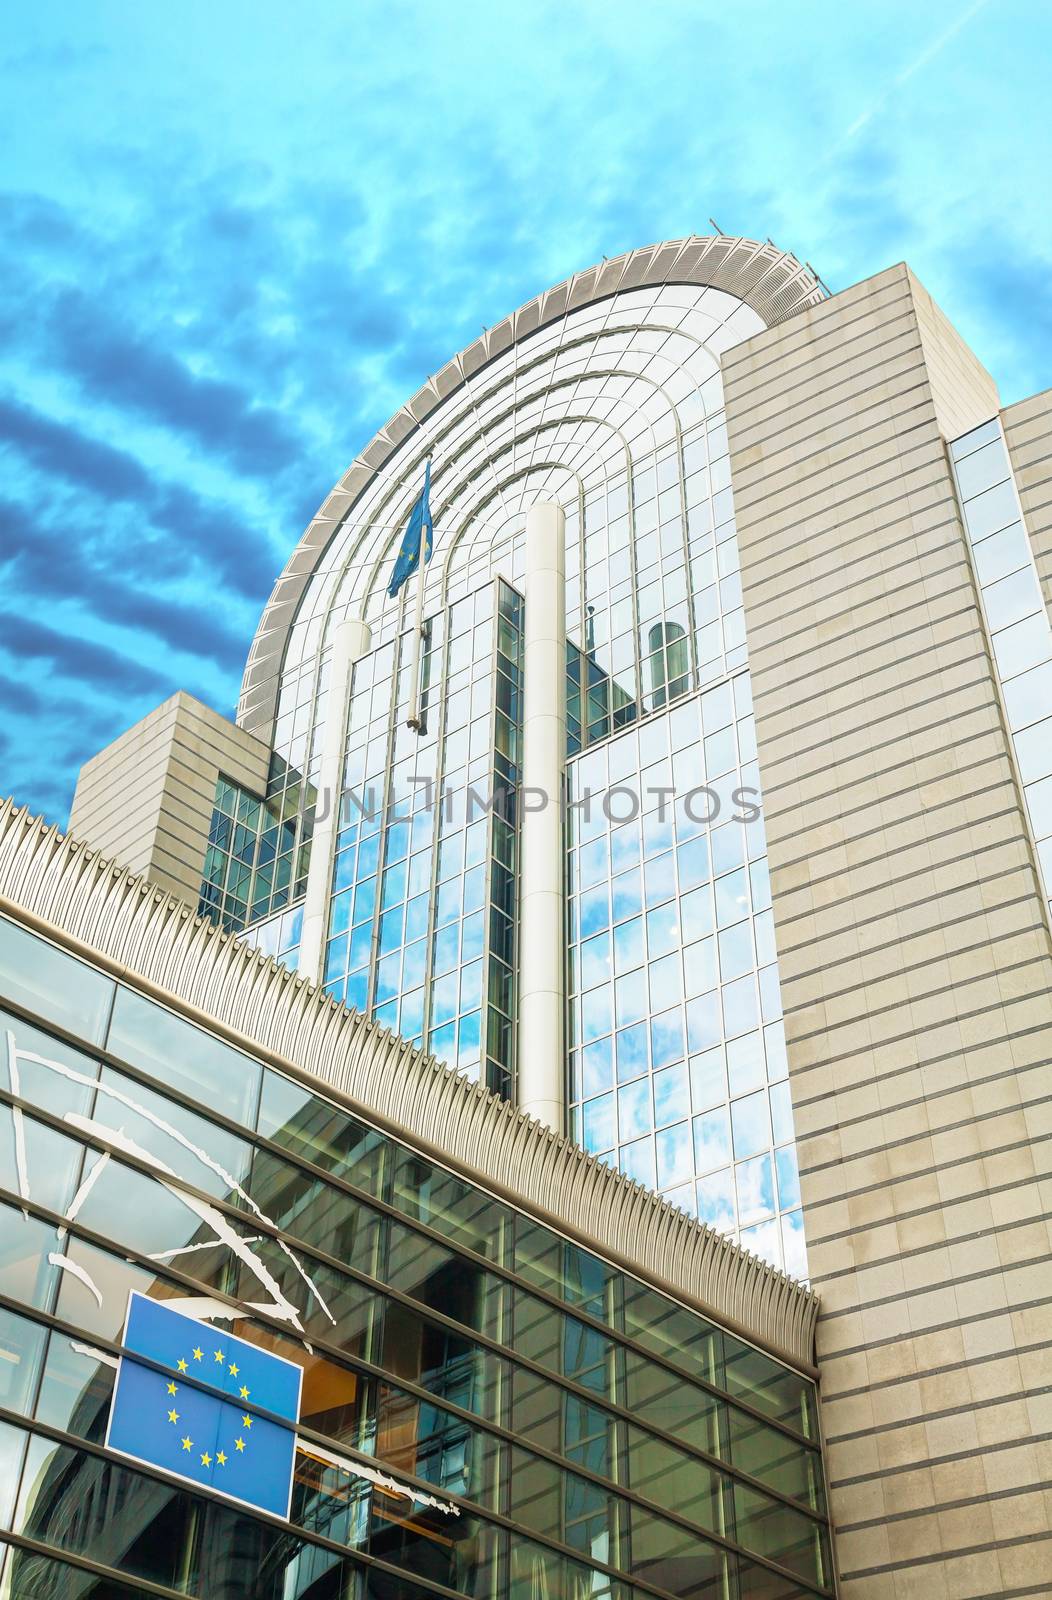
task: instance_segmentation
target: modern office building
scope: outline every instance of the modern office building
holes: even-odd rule
[[[194,1595],[203,1600],[535,1600],[800,1599],[834,1593],[813,1364],[814,1296],[484,1091],[442,1068],[193,914],[179,901],[7,804],[0,808],[0,1006],[5,1068],[0,1100],[0,1593],[12,1600],[127,1600]],[[125,1384],[134,1384],[133,1449],[117,1423]],[[144,1305],[163,1330],[151,1346],[132,1338]],[[287,1447],[282,1474],[265,1453],[276,1437]],[[273,1369],[293,1398],[281,1411]]]
[[[718,236],[659,244],[576,275],[501,322],[434,376],[372,441],[326,499],[277,582],[249,654],[236,724],[180,694],[86,765],[70,828],[358,1012],[581,1145],[589,1154],[819,1291],[817,1354],[842,1592],[850,1597],[1024,1595],[1052,1592],[1048,1379],[1047,1066],[1052,1029],[1052,465],[1052,397],[1040,395],[1002,411],[995,384],[904,265],[830,296],[810,269],[768,244]],[[434,551],[422,581],[388,596],[395,559],[429,460]]]

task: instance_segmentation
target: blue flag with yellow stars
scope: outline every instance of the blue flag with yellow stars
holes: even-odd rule
[[[424,486],[411,512],[395,564],[388,590],[389,597],[395,597],[416,568],[420,559],[422,541],[425,545],[424,562],[430,559],[433,547],[431,517],[429,502],[430,472],[430,457],[426,461]]]
[[[286,1518],[289,1513],[302,1373],[301,1367],[135,1292],[130,1295],[124,1343],[111,1405],[107,1445],[121,1454],[166,1470],[242,1502]],[[163,1372],[134,1360],[136,1353],[158,1363]]]

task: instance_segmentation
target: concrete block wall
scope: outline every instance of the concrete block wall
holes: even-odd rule
[[[995,386],[905,267],[896,266],[726,353],[723,364],[739,544],[810,1273],[822,1303],[817,1340],[842,1593],[846,1600],[962,1600],[1052,1593],[1052,1358],[1049,1347],[1049,1058],[1052,1053],[1052,947],[944,443],[998,413]]]

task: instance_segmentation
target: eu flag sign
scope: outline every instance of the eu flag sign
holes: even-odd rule
[[[388,589],[389,596],[394,598],[416,568],[421,558],[421,545],[423,544],[423,559],[425,563],[430,559],[433,547],[431,517],[429,502],[430,474],[430,457],[426,461],[424,486],[412,509],[395,563]]]
[[[130,1295],[124,1342],[113,1395],[106,1444],[125,1456],[153,1465],[249,1505],[285,1517],[289,1515],[302,1370],[293,1363],[178,1312],[135,1291]],[[145,1356],[164,1370],[142,1365],[134,1356]],[[257,1407],[273,1414],[263,1417]]]

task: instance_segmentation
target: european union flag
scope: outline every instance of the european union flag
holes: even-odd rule
[[[111,1406],[106,1445],[122,1454],[156,1466],[242,1502],[286,1518],[289,1514],[302,1370],[294,1364],[135,1292],[130,1295],[124,1345]],[[164,1367],[163,1373],[134,1361],[137,1352]],[[290,1427],[258,1414],[257,1406],[288,1420]]]
[[[395,564],[388,591],[390,597],[395,597],[416,568],[420,558],[422,532],[426,530],[425,562],[431,558],[433,544],[430,508],[429,504],[430,462],[429,458],[426,463],[424,487],[411,512]]]

